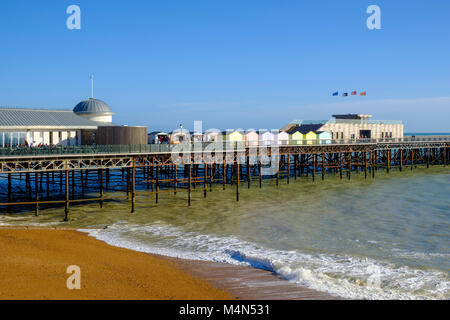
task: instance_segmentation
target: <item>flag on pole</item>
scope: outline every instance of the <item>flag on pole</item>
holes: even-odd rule
[[[336,96],[338,96],[339,93],[337,92],[335,92],[331,95]]]
[[[353,91],[352,90],[351,95],[356,95],[357,93],[357,91]]]
[[[362,92],[361,91],[360,96],[366,96],[366,91]]]
[[[344,92],[342,96],[348,96],[348,93],[346,91],[345,94]]]

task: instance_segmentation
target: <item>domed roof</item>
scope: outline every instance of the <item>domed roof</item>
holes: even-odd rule
[[[89,99],[82,101],[76,105],[74,109],[73,110],[74,113],[79,114],[93,114],[110,115],[114,114],[111,109],[104,101],[97,99],[93,98],[89,98]]]

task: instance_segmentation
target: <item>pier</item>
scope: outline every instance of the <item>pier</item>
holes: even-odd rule
[[[282,183],[289,184],[301,177],[315,180],[325,180],[328,175],[337,176],[341,179],[352,179],[353,174],[361,174],[367,179],[374,179],[377,173],[388,173],[392,170],[413,170],[418,166],[447,166],[449,162],[450,136],[417,136],[394,139],[344,141],[333,140],[325,144],[312,143],[263,146],[256,146],[224,142],[219,151],[212,143],[190,143],[183,147],[179,145],[126,145],[104,146],[78,146],[41,149],[0,149],[0,186],[6,186],[0,196],[0,212],[25,211],[34,210],[36,217],[43,206],[64,206],[64,220],[68,222],[71,204],[97,201],[101,209],[108,199],[123,199],[130,202],[130,211],[135,212],[137,193],[153,194],[155,203],[160,203],[159,195],[163,193],[186,194],[186,205],[190,206],[192,192],[202,192],[204,197],[213,190],[213,185],[225,188],[234,188],[237,202],[242,188],[262,188],[264,179],[273,179],[277,186]]]

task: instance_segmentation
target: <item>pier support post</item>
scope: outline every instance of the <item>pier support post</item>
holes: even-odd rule
[[[105,186],[107,190],[109,189],[110,173],[110,171],[108,167],[106,170],[106,184]]]
[[[297,169],[298,155],[294,155],[294,180],[298,179],[297,178]]]
[[[367,179],[367,152],[363,152],[364,158],[364,171],[365,179]]]
[[[72,185],[72,199],[76,198],[75,197],[75,170],[73,170],[71,171]]]
[[[179,165],[175,164],[174,169],[174,195],[178,194],[177,193],[177,182],[178,172],[177,170],[178,166]]]
[[[102,168],[100,169],[99,170],[99,178],[100,194],[100,208],[103,208],[103,168]]]
[[[216,163],[212,162],[209,167],[210,172],[209,175],[209,191],[212,192],[212,186],[214,178],[215,168],[215,164]]]
[[[375,173],[376,157],[376,151],[372,151],[372,170],[371,168],[372,174],[372,178],[375,178]]]
[[[250,159],[250,156],[247,156],[246,162],[247,172],[247,179],[248,189],[250,189],[251,177]]]
[[[352,152],[349,152],[348,157],[348,161],[347,172],[348,180],[352,179],[351,178],[352,161]]]
[[[39,174],[37,173],[35,173],[35,199],[36,203],[35,208],[35,216],[38,216],[39,212]]]
[[[132,201],[131,212],[134,213],[135,211],[136,191],[135,185],[136,183],[136,176],[135,167],[136,163],[134,158],[131,160],[133,161],[131,171],[132,171],[131,184],[131,203]]]
[[[130,169],[128,166],[126,169],[126,191],[127,199],[130,199],[130,173]]]
[[[321,167],[322,173],[321,171],[322,177],[322,181],[324,181],[325,175],[325,162],[324,164],[325,158],[325,153],[322,153],[321,156],[322,158],[321,161],[322,159],[321,163]]]
[[[156,166],[156,176],[155,193],[155,199],[156,205],[159,201],[159,184],[160,168],[158,164]]]
[[[189,170],[188,175],[188,206],[191,206],[191,164],[189,161],[188,168],[188,172]]]
[[[226,184],[226,170],[225,159],[223,160],[222,169],[222,186],[223,190],[225,190]]]
[[[259,162],[258,164],[259,168],[258,172],[259,170],[259,188],[262,188],[262,158],[263,157],[259,156]]]
[[[84,175],[84,171],[80,169],[80,180],[82,191],[82,195],[86,194],[85,193],[85,186]]]
[[[62,170],[60,173],[59,171],[60,181],[60,193],[62,196],[63,190],[63,174],[64,174]]]
[[[204,195],[204,198],[206,198],[207,194],[207,182],[208,170],[208,166],[205,162],[204,167],[204,193],[203,191]]]
[[[402,172],[403,166],[403,149],[401,149],[399,150],[400,154],[400,165],[399,169],[401,173]]]
[[[46,173],[46,200],[49,201],[50,197],[50,175],[48,171]]]
[[[444,160],[443,158],[444,162],[443,160],[443,166],[446,167],[448,159],[447,161],[447,147],[443,147],[443,154]]]
[[[276,185],[278,188],[279,184],[279,175],[281,167],[281,158],[278,154],[277,157],[280,157],[277,160],[277,164],[276,181]],[[271,163],[273,159],[273,155],[271,155],[270,160],[271,158]]]
[[[386,169],[387,173],[391,172],[390,171],[391,154],[391,150],[389,149],[387,150]]]
[[[313,183],[315,180],[316,165],[317,159],[317,155],[315,154],[313,154],[313,163],[312,178]]]
[[[11,173],[8,173],[8,203],[12,203],[12,178]],[[11,206],[7,206],[7,211],[8,213],[11,212]]]
[[[290,154],[288,154],[286,155],[287,159],[287,184],[290,184],[290,170],[291,172],[290,167]]]
[[[239,158],[238,160],[236,156],[236,201],[239,202],[239,189],[240,177],[239,172],[240,174],[239,168],[240,170],[239,163]]]
[[[66,168],[65,175],[65,216],[64,221],[68,221],[69,207],[69,172]],[[61,173],[62,175],[62,172]]]

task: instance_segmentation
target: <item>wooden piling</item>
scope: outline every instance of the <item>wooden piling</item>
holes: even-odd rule
[[[65,175],[65,216],[64,221],[68,221],[69,207],[69,172],[66,168]]]
[[[132,165],[131,172],[132,170],[131,185],[131,212],[134,213],[135,211],[136,193],[135,187],[136,181],[136,171],[135,173],[136,168],[135,165],[136,165],[134,157],[132,161]]]
[[[204,194],[204,198],[206,198],[207,194],[207,178],[208,166],[205,162],[204,167],[204,179],[203,184],[204,188],[203,192]]]
[[[178,194],[177,193],[177,184],[178,174],[177,167],[179,166],[175,165],[174,168],[174,195]]]
[[[325,158],[325,154],[323,153],[322,152],[321,157],[322,157],[321,166],[322,181],[324,181],[325,175],[325,164],[324,162]]]
[[[156,166],[156,176],[155,193],[155,202],[158,203],[159,201],[159,183],[160,169],[158,163]]]
[[[290,184],[290,154],[288,154],[286,155],[287,159],[287,184]]]
[[[317,159],[317,155],[315,154],[313,154],[312,159],[313,157],[313,162],[312,177],[312,181],[315,182],[316,165]]]
[[[36,200],[35,209],[35,216],[38,216],[39,212],[39,173],[35,173],[35,202]]]
[[[239,185],[240,181],[239,170],[239,161],[240,160],[236,159],[236,201],[239,201]]]
[[[189,163],[188,166],[188,172],[189,170],[188,175],[188,206],[191,206],[191,163]]]
[[[100,202],[100,208],[103,208],[103,168],[100,168],[99,171],[99,179],[100,195],[100,199],[99,204]]]

